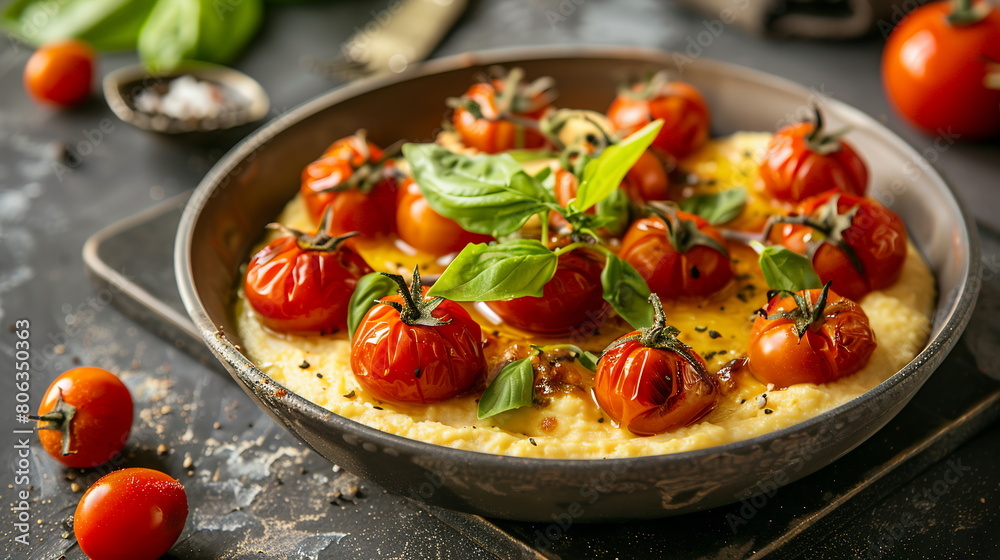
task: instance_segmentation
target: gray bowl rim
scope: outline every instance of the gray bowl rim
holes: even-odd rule
[[[904,384],[919,368],[936,368],[958,341],[974,310],[980,285],[973,281],[979,270],[979,239],[972,214],[949,183],[934,170],[930,173],[945,186],[953,208],[962,219],[959,227],[969,248],[968,263],[957,295],[946,315],[940,331],[916,357],[882,383],[860,396],[811,418],[753,438],[695,450],[648,456],[593,459],[541,458],[502,455],[442,446],[385,432],[331,412],[274,381],[248,359],[226,338],[220,336],[197,296],[189,259],[192,237],[201,211],[222,179],[251,154],[293,124],[340,102],[395,83],[474,66],[505,65],[550,59],[591,58],[633,60],[670,65],[672,52],[658,49],[612,46],[584,47],[530,47],[479,51],[430,60],[396,75],[373,77],[351,83],[307,101],[265,125],[238,144],[211,169],[193,193],[181,217],[175,244],[175,267],[178,286],[184,305],[204,340],[220,360],[227,361],[247,385],[266,386],[269,393],[287,392],[279,398],[295,409],[342,432],[355,432],[386,447],[404,450],[415,455],[432,455],[444,460],[487,467],[522,468],[526,469],[545,467],[584,471],[608,466],[609,462],[626,463],[634,468],[665,461],[693,461],[767,443],[832,420]],[[701,58],[693,62],[720,73],[727,73],[783,89],[808,93],[804,86],[772,74],[725,62]],[[919,153],[892,131],[863,112],[845,103],[833,99],[824,101],[838,111],[867,122],[906,155],[920,159]]]

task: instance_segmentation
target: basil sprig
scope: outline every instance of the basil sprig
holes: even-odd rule
[[[496,244],[471,244],[465,247],[445,270],[427,295],[440,296],[455,301],[490,301],[525,296],[542,297],[544,285],[554,276],[558,260],[558,256],[539,241],[531,239],[520,239]]]
[[[416,182],[432,208],[440,214],[456,221],[467,231],[498,236],[508,235],[521,228],[530,217],[550,208],[558,208],[554,197],[541,183],[542,178],[532,177],[523,171],[520,164],[508,154],[470,156],[454,153],[437,144],[419,144],[407,143],[402,149]]]
[[[531,405],[533,400],[534,380],[534,371],[529,357],[509,363],[503,368],[485,391],[480,399],[478,404],[477,415],[478,419],[484,419],[506,411]]]
[[[759,263],[768,287],[773,290],[781,290],[794,292],[806,289],[817,289],[823,286],[822,282],[813,268],[809,258],[786,248],[778,246],[765,246],[755,241],[750,244],[759,254]]]
[[[620,316],[636,329],[646,328],[652,324],[653,316],[653,309],[646,303],[651,293],[646,282],[630,264],[616,255],[609,253],[601,277],[604,298]]]
[[[348,305],[348,326],[349,338],[353,341],[353,335],[361,321],[370,309],[376,305],[376,301],[386,296],[397,293],[398,286],[391,278],[376,272],[364,275],[359,279]]]
[[[747,191],[743,186],[724,190],[716,193],[696,195],[682,201],[680,205],[681,210],[700,216],[712,225],[723,224],[732,220],[739,216],[745,207],[747,196]]]
[[[584,211],[605,198],[617,189],[627,173],[635,164],[654,139],[664,124],[662,120],[655,120],[626,138],[619,143],[608,147],[599,156],[587,162],[577,193],[577,198],[569,203],[569,210]]]

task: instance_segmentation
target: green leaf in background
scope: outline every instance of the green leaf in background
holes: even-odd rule
[[[602,154],[587,163],[577,193],[577,198],[569,204],[574,210],[584,211],[611,194],[620,184],[624,177],[655,138],[663,124],[663,120],[655,120],[626,138],[619,143],[606,148]]]
[[[437,144],[404,144],[403,151],[417,182],[431,207],[440,214],[456,221],[465,229],[472,232],[501,236],[517,231],[531,216],[548,208],[547,201],[555,204],[551,194],[542,186],[540,181],[525,173],[518,162],[507,154],[470,156],[454,153]]]
[[[353,339],[354,333],[367,312],[375,305],[377,300],[389,295],[396,294],[399,288],[397,284],[390,278],[374,271],[360,278],[349,301],[348,310],[348,326],[349,338]]]
[[[604,299],[613,307],[615,311],[635,329],[648,328],[653,322],[653,308],[647,303],[651,292],[646,282],[630,264],[613,254],[608,254],[606,263],[601,278]]]
[[[262,0],[158,0],[138,37],[138,50],[143,61],[153,72],[168,72],[177,66],[182,60],[189,59],[220,63],[228,63],[239,54],[253,36],[261,22]]]
[[[511,363],[504,367],[485,391],[479,401],[477,412],[477,418],[484,419],[506,411],[531,405],[533,400],[534,374],[530,358],[525,358]]]
[[[491,301],[524,296],[542,296],[544,286],[554,275],[559,258],[538,240],[520,239],[497,244],[471,244],[466,246],[449,265],[428,293],[429,296],[439,296],[456,301]]]
[[[52,41],[73,38],[84,40],[95,49],[101,51],[129,50],[135,48],[140,31],[157,0],[15,0],[4,9],[0,24],[7,33],[28,44],[36,46]]]
[[[599,201],[596,205],[596,216],[611,218],[610,221],[604,225],[613,235],[619,236],[624,234],[630,223],[630,200],[627,194],[621,188],[617,188],[609,195]]]
[[[759,263],[767,284],[772,290],[785,290],[794,292],[806,289],[815,289],[822,288],[823,284],[814,270],[808,257],[779,246],[764,246],[758,242],[750,243],[759,254]]]
[[[739,216],[745,206],[748,191],[743,187],[736,187],[721,191],[717,193],[696,195],[682,201],[680,205],[680,209],[703,218],[713,226],[723,224],[732,220]]]

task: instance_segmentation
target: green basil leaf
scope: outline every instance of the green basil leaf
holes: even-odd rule
[[[534,374],[530,358],[525,358],[506,365],[499,373],[483,394],[478,403],[477,416],[480,420],[507,411],[531,405],[533,400]]]
[[[542,297],[544,285],[554,276],[559,257],[537,240],[520,239],[497,244],[471,244],[465,247],[448,266],[430,290],[427,295],[444,297],[455,301],[491,301],[524,296]]]
[[[348,310],[348,326],[349,338],[353,339],[354,334],[361,321],[370,309],[374,306],[376,301],[386,296],[397,293],[398,285],[391,279],[374,271],[360,278],[349,301]]]
[[[591,352],[582,349],[576,345],[568,344],[559,344],[555,345],[540,346],[534,345],[530,346],[541,354],[553,350],[565,350],[571,352],[575,355],[575,359],[583,366],[593,372],[596,372],[597,363],[599,359],[599,356]]]
[[[609,218],[608,222],[604,225],[611,233],[617,236],[622,235],[630,225],[630,200],[627,194],[621,188],[617,188],[608,196],[600,200],[596,205],[596,214],[600,217]]]
[[[753,247],[760,253],[759,263],[767,284],[772,290],[785,290],[794,292],[805,289],[817,289],[823,286],[808,257],[779,246],[772,246],[764,247],[757,242],[752,242]]]
[[[684,211],[700,216],[713,225],[723,224],[736,218],[741,214],[746,203],[747,191],[743,186],[724,190],[717,193],[696,195],[682,201],[680,207]]]
[[[143,61],[153,72],[167,72],[177,67],[182,60],[191,59],[222,63],[228,63],[239,54],[253,36],[259,26],[262,15],[262,0],[157,0],[147,21],[140,31],[138,39],[138,50]]]
[[[524,172],[519,163],[507,154],[469,156],[452,152],[437,144],[404,144],[403,152],[417,182],[431,207],[440,214],[456,221],[467,231],[498,236],[507,235],[519,229],[532,215],[537,214],[554,204],[554,199],[538,180]]]
[[[653,310],[648,301],[650,291],[646,282],[629,263],[617,256],[609,253],[601,278],[604,299],[613,307],[615,311],[635,329],[649,327],[653,321]]]
[[[83,40],[99,51],[127,50],[135,48],[140,29],[149,15],[156,0],[64,0],[56,2],[49,0],[16,0],[5,7],[0,23],[6,32],[24,42],[34,46],[61,39],[76,38]]]
[[[602,154],[587,163],[577,193],[577,198],[569,204],[574,209],[583,211],[591,207],[617,189],[627,173],[653,141],[662,127],[664,121],[658,120],[648,124],[619,143],[606,148]]]
[[[554,159],[559,157],[559,152],[554,152],[537,150],[523,149],[516,149],[503,152],[518,162],[526,162],[547,159]]]

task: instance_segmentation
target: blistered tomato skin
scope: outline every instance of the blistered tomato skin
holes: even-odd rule
[[[455,108],[452,119],[452,125],[459,134],[463,144],[486,153],[497,153],[514,149],[536,149],[545,146],[547,142],[544,136],[532,128],[503,119],[504,113],[509,112],[518,118],[537,122],[550,107],[545,94],[540,92],[529,98],[520,93],[514,97],[510,107],[502,107],[497,104],[498,97],[507,87],[507,80],[491,80],[493,81],[474,84],[466,92],[462,98],[476,104],[483,117],[479,118],[464,107]],[[514,80],[513,85],[522,93],[524,85]]]
[[[76,509],[73,521],[73,530],[81,550],[92,560],[155,560],[167,552],[173,545],[183,530],[188,512],[186,492],[178,481],[159,471],[143,468],[128,468],[112,472],[99,479],[85,492]]]
[[[733,277],[730,257],[714,246],[699,244],[679,250],[672,239],[665,221],[658,217],[640,219],[633,223],[623,239],[619,256],[634,267],[647,283],[651,291],[664,300],[708,296],[725,287]],[[677,220],[689,222],[701,233],[725,248],[725,241],[720,232],[699,216],[680,211],[676,211]]]
[[[1000,9],[992,2],[976,2],[972,12],[982,11],[986,14],[979,22],[963,24],[949,22],[949,16],[958,2],[929,2],[912,10],[895,26],[886,43],[882,56],[882,82],[888,99],[896,110],[906,121],[927,133],[947,141],[984,139],[1000,135],[1000,90],[995,76],[992,88],[986,85],[991,66],[1000,60]]]
[[[762,383],[784,388],[799,383],[827,383],[855,373],[865,366],[877,345],[866,314],[858,304],[830,290],[819,319],[803,326],[800,337],[795,319],[776,317],[779,313],[795,311],[799,306],[791,295],[778,295],[771,299],[761,315],[755,319],[749,339],[748,364],[750,372]],[[822,299],[822,290],[814,289],[799,292],[812,306]]]
[[[638,436],[652,436],[694,423],[714,408],[720,395],[719,383],[708,371],[703,358],[676,338],[677,329],[666,326],[661,304],[654,294],[654,322],[652,327],[630,333],[618,339],[600,358],[594,380],[594,395],[601,409],[616,423]]]
[[[353,135],[334,142],[321,157],[307,166],[302,173],[300,192],[311,217],[318,223],[328,209],[332,207],[332,213],[327,225],[327,234],[337,236],[350,232],[357,232],[366,238],[384,236],[393,232],[397,187],[392,161],[382,162],[383,151],[374,144],[364,139],[362,135]]]
[[[244,292],[251,306],[259,313],[264,324],[275,331],[293,333],[332,333],[346,328],[349,301],[359,278],[373,271],[365,260],[351,248],[341,243],[329,249],[303,247],[296,235],[285,235],[274,240],[254,255],[248,266],[244,282]]]
[[[780,201],[799,202],[807,198],[832,190],[838,190],[854,196],[863,196],[867,190],[868,172],[866,164],[849,143],[838,138],[828,137],[810,140],[816,129],[815,123],[805,122],[787,126],[778,131],[769,143],[759,170],[761,179],[767,193]]]
[[[54,458],[68,467],[87,468],[101,465],[115,458],[124,447],[130,433],[133,416],[133,403],[129,390],[113,373],[94,367],[79,367],[65,372],[56,378],[47,389],[38,408],[39,429],[38,435],[43,448]]]
[[[618,95],[608,109],[607,115],[609,120],[620,135],[625,136],[637,131],[650,122],[660,119],[665,122],[652,145],[677,158],[682,158],[703,146],[708,141],[710,126],[710,113],[707,103],[699,91],[689,84],[682,82],[636,83],[631,92]]]
[[[412,247],[435,256],[441,256],[461,251],[466,245],[473,243],[485,243],[492,240],[492,236],[465,231],[457,222],[441,215],[432,208],[416,183],[409,177],[401,182],[396,217],[396,226],[399,238]]]
[[[434,298],[422,298],[422,305],[428,305],[428,314],[437,325],[408,324],[400,311],[390,305],[380,304],[373,306],[362,320],[352,342],[351,365],[356,381],[377,399],[392,402],[425,404],[449,399],[484,382],[486,371],[481,326],[458,304],[446,299],[433,306]],[[407,299],[400,294],[381,299],[407,308]]]
[[[832,288],[845,297],[859,302],[869,292],[891,286],[899,279],[907,254],[907,235],[904,223],[900,217],[874,200],[834,193],[828,193],[805,200],[795,208],[795,215],[806,217],[815,225],[831,224],[829,229],[787,223],[778,225],[771,238],[794,251],[804,254],[812,254],[812,265],[822,282],[832,282]],[[853,215],[849,222],[842,221]],[[842,239],[842,244],[834,240]]]
[[[555,336],[575,333],[586,334],[602,325],[611,306],[603,298],[603,288],[601,284],[603,259],[587,249],[576,249],[559,255],[556,271],[552,279],[544,285],[542,297],[527,296],[486,303],[507,325],[533,333]]]

